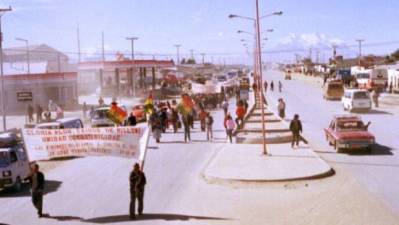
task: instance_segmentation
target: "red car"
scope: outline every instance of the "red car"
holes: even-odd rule
[[[369,151],[371,150],[371,146],[375,143],[375,136],[368,131],[368,126],[370,125],[370,121],[366,126],[363,122],[359,116],[349,115],[345,115],[341,116],[335,116],[332,120],[328,128],[323,129],[325,130],[326,138],[330,145],[333,145],[338,152],[340,152],[344,149],[366,149]]]

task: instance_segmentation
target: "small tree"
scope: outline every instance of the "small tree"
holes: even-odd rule
[[[399,60],[399,49],[398,49],[391,54],[391,58],[393,58],[395,60]]]

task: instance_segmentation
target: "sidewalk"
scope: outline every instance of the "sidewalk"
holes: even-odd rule
[[[267,145],[269,155],[262,155],[262,145],[244,144],[238,145],[225,145],[214,157],[204,170],[203,176],[209,181],[220,181],[255,182],[266,182],[287,181],[322,178],[333,174],[332,168],[307,146],[302,144],[300,147],[293,150],[288,144],[279,144]]]

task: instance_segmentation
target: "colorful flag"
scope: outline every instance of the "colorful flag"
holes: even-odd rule
[[[178,106],[179,111],[184,115],[190,114],[192,111],[194,107],[194,105],[193,101],[189,95],[187,94],[183,94],[182,97],[181,101]]]
[[[127,116],[127,112],[121,108],[116,105],[118,104],[114,102],[111,104],[111,108],[108,110],[107,114],[107,118],[114,122],[115,123],[119,125],[121,125],[124,121]]]
[[[153,110],[154,112],[153,98],[151,93],[147,98],[144,103],[144,111],[148,114],[152,114]]]

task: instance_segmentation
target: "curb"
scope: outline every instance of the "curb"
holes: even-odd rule
[[[201,176],[205,181],[209,183],[231,184],[235,183],[238,184],[265,183],[274,183],[287,182],[298,181],[313,180],[326,178],[335,175],[335,170],[325,161],[312,150],[311,152],[318,158],[318,160],[327,165],[330,169],[324,172],[317,174],[309,176],[299,177],[294,178],[272,179],[237,179],[223,178],[206,175],[206,171],[210,164],[220,152],[222,150],[219,150],[213,154],[205,165],[203,169],[201,171]]]

